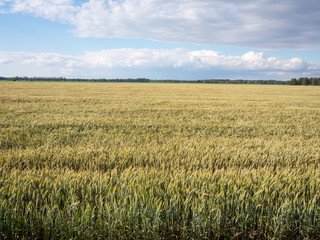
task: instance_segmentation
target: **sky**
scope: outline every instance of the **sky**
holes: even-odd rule
[[[238,79],[285,80],[302,77],[320,77],[320,5],[319,0],[154,0],[0,0],[0,76],[10,77],[17,76],[40,77],[93,78],[136,78],[193,80],[204,79]]]

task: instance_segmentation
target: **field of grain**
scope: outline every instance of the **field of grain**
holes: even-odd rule
[[[1,82],[0,87],[0,239],[252,239],[320,239],[320,87],[288,86],[124,83],[65,83]]]

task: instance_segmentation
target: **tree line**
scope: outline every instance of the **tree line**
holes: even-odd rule
[[[104,79],[106,78],[97,79],[91,78],[93,79],[72,78],[56,77],[11,77],[3,78],[5,77],[0,77],[0,80],[15,81],[40,81],[59,82],[149,82],[149,79],[143,78],[138,78],[134,79],[130,78],[124,79],[120,78],[112,79]]]
[[[163,79],[157,80],[145,78],[121,78],[109,79],[105,78],[95,79],[94,78],[90,79],[73,78],[55,77],[0,77],[0,80],[15,81],[41,81],[64,82],[135,82],[168,83],[201,83],[224,84],[279,84],[283,85],[287,84],[287,81],[269,80],[247,80],[239,79],[235,80],[225,79],[217,79],[195,80],[181,80]]]
[[[195,80],[179,80],[165,79],[157,80],[145,78],[121,78],[109,79],[105,78],[95,79],[94,78],[90,79],[75,78],[53,77],[0,77],[0,80],[13,81],[40,81],[63,82],[134,82],[167,83],[189,83],[224,84],[257,84],[280,85],[309,85],[320,86],[320,78],[307,78],[303,77],[298,79],[294,78],[288,81],[272,80],[248,80],[238,79],[234,80],[226,79],[217,79]]]
[[[307,85],[320,86],[320,78],[310,78],[302,77],[304,78],[295,79],[297,78],[293,78],[287,83],[290,85]]]

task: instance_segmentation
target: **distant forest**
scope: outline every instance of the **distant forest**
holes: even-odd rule
[[[13,81],[38,81],[61,82],[139,82],[162,83],[200,83],[223,84],[258,84],[281,85],[307,85],[320,86],[320,78],[298,78],[300,79],[293,78],[289,81],[269,80],[245,80],[239,79],[235,80],[223,79],[218,79],[196,80],[169,80],[171,79],[163,80],[153,80],[145,78],[134,78],[136,79],[129,78],[121,79],[123,78],[109,79],[104,78],[96,79],[86,79],[74,78],[52,77],[0,77],[0,80]]]
[[[307,85],[320,86],[320,78],[303,78],[295,79],[297,78],[293,78],[287,83],[290,85]]]

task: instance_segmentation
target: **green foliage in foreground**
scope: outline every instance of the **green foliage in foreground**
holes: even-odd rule
[[[319,169],[320,151],[320,87],[219,85],[165,84],[21,83],[1,83],[0,133],[0,239],[212,239],[320,239],[320,173]]]

